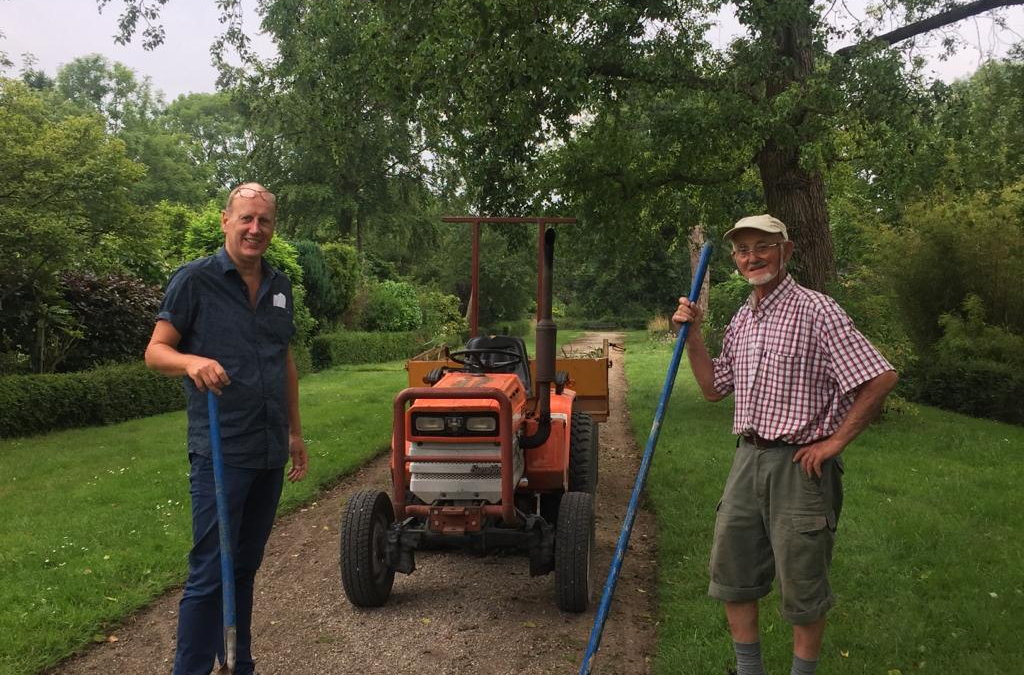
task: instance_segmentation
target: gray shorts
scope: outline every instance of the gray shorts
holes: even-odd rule
[[[723,601],[746,602],[768,595],[774,578],[778,577],[782,617],[791,624],[800,625],[815,622],[833,606],[834,599],[828,579],[835,533],[842,505],[842,461],[836,458],[823,463],[822,478],[806,476],[799,464],[791,462],[798,446],[784,446],[760,449],[741,439],[717,512],[710,566],[709,596]]]

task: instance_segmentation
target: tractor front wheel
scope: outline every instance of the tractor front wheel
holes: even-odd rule
[[[591,602],[593,588],[591,574],[595,532],[594,515],[594,503],[592,495],[581,492],[569,492],[563,495],[559,508],[555,539],[555,580],[557,604],[562,611],[578,613],[585,611]]]
[[[393,506],[387,494],[377,490],[363,490],[354,494],[347,502],[342,516],[340,548],[340,569],[344,591],[352,604],[359,607],[380,607],[387,601],[393,585],[395,570],[386,563],[386,545],[387,531],[395,520]]]

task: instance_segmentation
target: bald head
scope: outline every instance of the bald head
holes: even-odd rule
[[[268,203],[276,213],[276,196],[260,184],[255,182],[249,182],[239,185],[230,192],[226,202],[225,211],[230,213],[237,199],[261,199]]]

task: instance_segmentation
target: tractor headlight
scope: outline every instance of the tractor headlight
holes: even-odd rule
[[[478,433],[494,432],[496,429],[497,421],[494,416],[467,416],[465,425],[466,431]]]
[[[445,418],[440,416],[433,416],[419,415],[414,418],[414,422],[415,430],[422,433],[433,432],[442,432],[445,428]]]

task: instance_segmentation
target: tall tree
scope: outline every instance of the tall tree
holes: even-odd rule
[[[226,92],[212,93],[192,93],[180,96],[167,106],[160,117],[161,125],[172,133],[184,134],[193,141],[185,145],[194,165],[207,167],[210,177],[210,187],[214,192],[232,188],[248,179],[250,157],[255,146],[254,133],[248,129],[242,107]]]
[[[194,162],[189,152],[195,144],[193,137],[180,129],[170,128],[163,123],[165,105],[162,94],[154,89],[149,77],[137,78],[133,70],[118,62],[112,62],[100,55],[94,54],[75,59],[61,67],[56,76],[56,92],[81,112],[94,112],[103,119],[108,130],[124,142],[128,156],[147,167],[146,175],[134,185],[133,191],[135,200],[145,204],[154,204],[164,199],[197,206],[217,192],[217,188],[207,189],[208,164]]]
[[[0,79],[0,239],[0,309],[5,320],[0,328],[0,349],[30,350],[24,330],[27,326],[29,335],[38,320],[55,314],[51,310],[59,272],[102,257],[115,242],[145,236],[132,217],[133,207],[127,196],[129,188],[142,175],[144,168],[125,157],[124,144],[106,134],[102,124],[95,116],[61,116],[49,100],[20,81]]]
[[[624,0],[602,3],[568,0],[527,3],[505,0],[376,3],[342,0],[331,4],[332,22],[322,22],[320,40],[304,44],[309,53],[319,52],[322,63],[351,56],[327,36],[335,34],[354,35],[352,43],[392,68],[372,70],[384,88],[412,102],[413,117],[436,151],[458,162],[469,192],[481,195],[478,203],[492,211],[523,201],[523,176],[529,175],[543,149],[567,140],[597,111],[618,108],[625,117],[639,101],[653,105],[654,120],[668,123],[648,131],[680,159],[659,178],[646,174],[626,179],[642,190],[648,184],[705,184],[757,167],[766,207],[790,225],[803,282],[820,289],[836,272],[822,170],[835,155],[834,131],[857,115],[861,124],[887,118],[886,109],[858,109],[850,93],[867,89],[902,90],[901,59],[886,52],[888,47],[969,16],[1024,2],[1020,0],[988,0],[940,7],[934,0],[906,0],[888,5],[885,20],[906,23],[901,29],[882,33],[865,21],[844,32],[833,21],[829,10],[805,0],[745,0],[735,3],[736,15],[746,32],[723,50],[714,50],[705,37],[709,17],[726,6],[720,0]],[[324,4],[302,0],[265,0],[266,13],[293,16],[297,27],[309,15],[321,15]],[[122,17],[123,35],[130,35],[146,11],[154,13],[165,0],[131,1]],[[853,37],[857,45],[830,55],[829,39]],[[729,148],[714,158],[696,152],[722,146]],[[237,15],[238,0],[228,0],[221,5]],[[282,48],[281,63],[294,59],[292,51]]]

